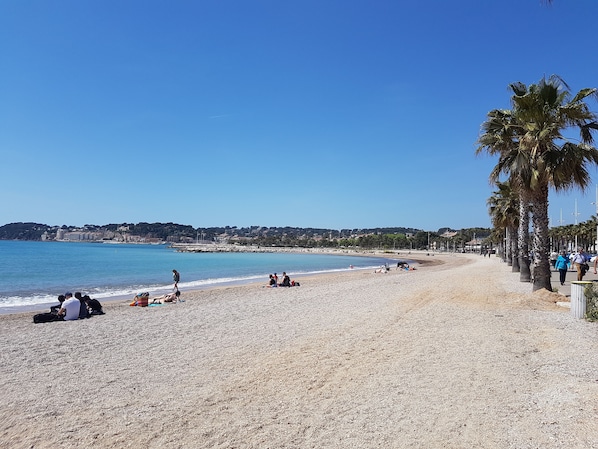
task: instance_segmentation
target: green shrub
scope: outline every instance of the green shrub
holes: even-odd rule
[[[598,321],[598,293],[594,287],[594,284],[590,284],[584,289],[584,293],[586,298],[586,312],[585,316],[588,321]]]

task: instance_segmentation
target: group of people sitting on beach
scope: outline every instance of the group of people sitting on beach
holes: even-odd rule
[[[82,295],[81,292],[77,292],[73,295],[70,291],[62,295],[58,296],[59,305],[51,306],[50,312],[42,313],[34,315],[33,319],[34,323],[38,323],[56,321],[68,321],[89,318],[94,315],[103,315],[104,313],[101,303],[97,299],[93,299],[86,295]]]
[[[170,303],[184,302],[184,300],[180,298],[180,292],[177,288],[176,291],[172,293],[166,294],[152,298],[150,298],[149,292],[138,293],[133,300],[129,305],[134,306],[145,307],[151,305],[156,305]]]
[[[282,278],[282,282],[279,283],[277,273],[271,274],[269,276],[269,282],[268,286],[271,287],[285,287],[300,286],[299,282],[290,279],[290,277],[285,273],[287,272],[283,272]]]
[[[401,270],[410,271],[415,270],[415,267],[410,267],[410,266],[407,262],[399,261],[397,264],[397,270]]]
[[[400,270],[411,271],[415,270],[415,267],[411,267],[408,263],[403,261],[399,261],[398,263],[397,261],[397,270]],[[379,268],[374,271],[376,273],[385,273],[390,272],[390,267],[388,263],[385,264],[385,265]]]
[[[152,305],[158,305],[162,304],[171,303],[184,302],[184,300],[180,298],[180,292],[178,288],[178,284],[180,281],[180,273],[175,269],[172,270],[173,276],[173,280],[174,284],[173,288],[174,292],[151,298],[149,292],[144,292],[136,294],[133,300],[129,305],[132,306],[146,307]]]

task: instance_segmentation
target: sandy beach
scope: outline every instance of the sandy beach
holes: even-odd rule
[[[300,278],[301,287],[273,289],[254,284],[183,293],[184,303],[145,308],[129,307],[127,301],[105,304],[106,315],[78,321],[32,324],[32,312],[0,316],[0,383],[2,390],[0,413],[0,447],[5,448],[340,448],[598,448],[598,324],[572,318],[568,309],[555,304],[564,297],[544,291],[531,294],[531,285],[519,283],[518,275],[498,259],[474,255],[425,256],[417,270],[380,273],[361,271]]]

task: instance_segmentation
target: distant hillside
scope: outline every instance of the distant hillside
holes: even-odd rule
[[[255,226],[239,228],[235,226],[200,228],[172,223],[150,223],[142,222],[135,224],[130,223],[99,225],[87,225],[79,227],[65,225],[57,226],[28,222],[18,222],[0,226],[0,240],[54,240],[57,232],[70,233],[87,233],[106,234],[115,233],[167,241],[176,241],[180,239],[199,239],[211,241],[219,237],[253,238],[270,236],[307,237],[320,237],[345,238],[357,235],[380,234],[414,234],[421,231],[416,229],[400,227],[384,228],[346,229],[301,228],[295,227],[271,227]]]
[[[46,225],[35,223],[12,223],[0,227],[0,240],[41,240],[41,236],[51,228]]]
[[[109,241],[127,243],[228,243],[242,245],[252,245],[298,247],[349,247],[372,248],[440,248],[462,246],[473,238],[484,239],[492,233],[490,229],[475,228],[457,231],[442,227],[438,232],[429,232],[412,228],[396,227],[356,229],[337,229],[253,226],[240,228],[235,226],[200,228],[172,223],[124,223],[118,224],[74,226],[49,226],[44,224],[19,222],[0,226],[0,240],[66,241],[93,242]]]

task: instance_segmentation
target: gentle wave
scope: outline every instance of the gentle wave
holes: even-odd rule
[[[345,271],[351,269],[368,269],[377,267],[389,261],[388,257],[365,257],[346,254],[341,255],[275,252],[269,253],[183,253],[162,245],[105,245],[94,243],[80,243],[0,241],[0,313],[11,313],[19,308],[40,308],[44,305],[57,303],[57,296],[67,291],[80,292],[101,300],[109,300],[132,297],[137,293],[146,291],[153,295],[160,295],[173,290],[172,269],[177,268],[182,277],[179,287],[182,291],[207,288],[220,285],[259,282],[267,283],[269,273],[287,271],[293,280],[298,276],[321,273]]]
[[[105,289],[97,288],[93,288],[82,293],[97,299],[110,299],[134,297],[137,293],[147,291],[156,296],[172,291],[172,284],[153,284],[151,285],[140,285],[124,288],[109,288]],[[254,275],[250,276],[211,278],[179,283],[179,289],[182,291],[199,289],[232,284],[244,284],[261,281],[266,285],[268,280],[262,275]],[[11,311],[20,308],[29,308],[33,306],[41,306],[57,304],[57,296],[45,294],[33,294],[27,297],[19,296],[0,296],[0,309],[11,309]],[[293,277],[298,276],[304,276],[338,272],[375,269],[380,266],[374,266],[307,271],[295,272]]]

